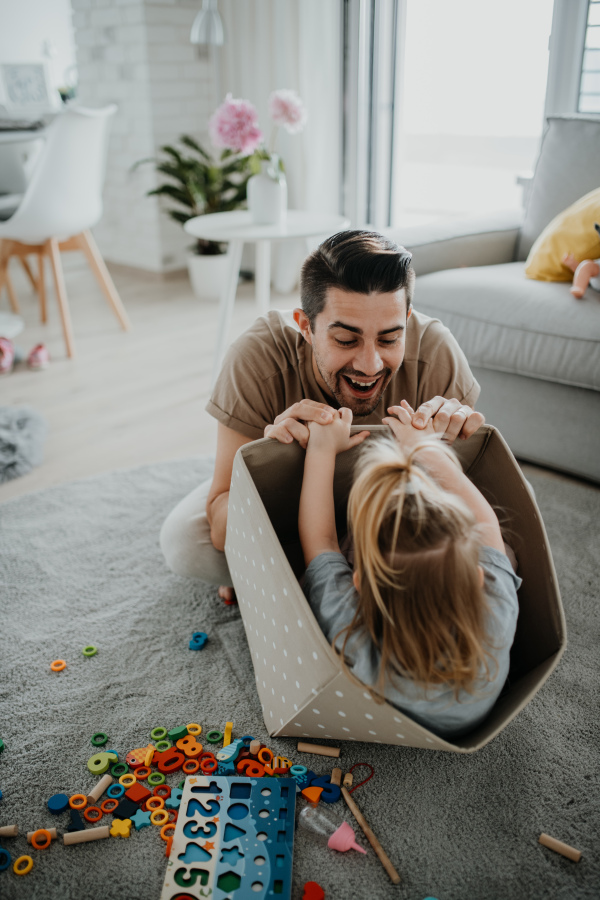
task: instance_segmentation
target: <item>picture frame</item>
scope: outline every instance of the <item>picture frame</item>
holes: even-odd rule
[[[0,68],[0,103],[10,112],[29,114],[39,114],[54,108],[56,104],[51,95],[49,76],[47,64],[43,62],[16,62],[14,63],[1,63]]]

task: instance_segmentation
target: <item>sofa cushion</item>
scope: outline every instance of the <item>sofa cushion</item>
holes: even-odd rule
[[[517,250],[517,259],[525,261],[535,240],[555,216],[589,192],[600,186],[600,119],[591,119],[556,117],[549,119],[542,141]]]
[[[417,277],[414,301],[415,307],[428,315],[438,318],[451,329],[471,365],[543,379],[600,391],[600,293],[588,289],[584,300],[576,300],[571,296],[568,284],[533,281],[525,277],[523,262],[501,265],[447,270]]]
[[[586,259],[595,259],[600,256],[600,237],[594,227],[595,222],[600,222],[600,187],[582,198],[555,217],[536,240],[526,261],[526,274],[529,278],[545,281],[573,281],[573,270],[563,263],[565,254],[570,253],[580,262]]]

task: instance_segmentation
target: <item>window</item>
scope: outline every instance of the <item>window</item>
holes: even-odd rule
[[[600,0],[590,0],[589,4],[582,61],[578,107],[578,112],[600,114]]]

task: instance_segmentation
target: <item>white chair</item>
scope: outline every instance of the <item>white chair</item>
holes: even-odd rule
[[[102,193],[109,122],[116,109],[115,104],[101,109],[72,108],[57,117],[48,128],[46,143],[19,207],[11,218],[0,223],[0,292],[6,283],[13,312],[19,313],[18,301],[8,274],[8,262],[13,255],[23,259],[32,253],[38,256],[39,275],[36,284],[39,293],[42,323],[48,321],[44,277],[44,256],[50,260],[68,356],[74,356],[73,332],[59,251],[82,250],[108,301],[124,330],[128,330],[130,325],[126,312],[89,229],[98,222],[102,214]]]

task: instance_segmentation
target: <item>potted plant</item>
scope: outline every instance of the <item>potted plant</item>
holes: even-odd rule
[[[224,149],[218,158],[214,158],[190,135],[182,135],[177,143],[183,146],[165,145],[160,148],[162,156],[138,163],[154,162],[157,171],[168,179],[152,190],[148,191],[147,195],[159,195],[175,202],[176,206],[167,208],[168,216],[182,225],[191,218],[199,215],[236,210],[246,205],[247,181],[254,171],[249,154],[237,154],[230,149]],[[187,256],[188,271],[196,296],[207,299],[218,298],[226,270],[226,244],[199,239],[189,249]]]

